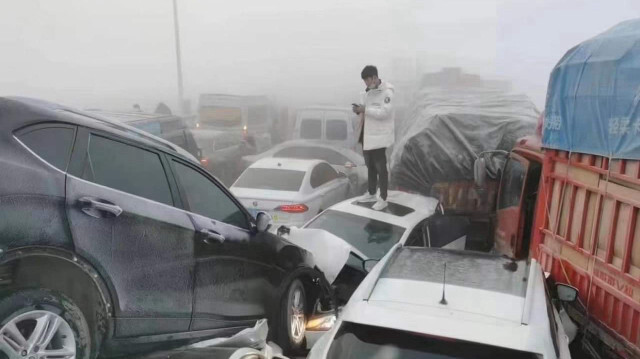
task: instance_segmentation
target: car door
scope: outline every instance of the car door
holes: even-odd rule
[[[193,225],[185,212],[175,207],[181,203],[170,183],[162,153],[138,143],[101,132],[80,127],[66,182],[66,210],[75,247],[78,254],[97,264],[97,268],[106,279],[114,297],[115,309],[115,336],[131,336],[181,332],[188,331],[191,318],[193,295]]]
[[[256,319],[263,318],[267,311],[267,299],[271,298],[274,268],[266,263],[270,255],[268,243],[260,238],[264,235],[253,230],[250,216],[223,186],[199,168],[174,157],[171,161],[171,167],[179,186],[182,200],[188,210],[196,230],[193,238],[196,259],[193,321],[190,330],[198,330],[228,327],[249,324]]]

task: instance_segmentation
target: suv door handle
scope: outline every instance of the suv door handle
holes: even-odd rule
[[[201,231],[200,232],[206,237],[202,240],[207,244],[213,244],[214,241],[220,243],[222,243],[227,239],[222,235],[209,229],[201,229]]]
[[[102,200],[90,197],[83,197],[78,200],[83,205],[82,210],[85,214],[95,218],[102,218],[99,212],[106,212],[111,214],[115,217],[117,217],[123,212],[122,208],[112,203]]]

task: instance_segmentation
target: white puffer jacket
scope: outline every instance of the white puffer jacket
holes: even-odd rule
[[[395,137],[394,111],[393,107],[394,87],[389,83],[383,81],[377,88],[362,93],[361,102],[365,106],[364,123],[363,150],[370,150],[389,147],[393,144]],[[357,133],[359,137],[363,123],[360,120],[360,127]]]

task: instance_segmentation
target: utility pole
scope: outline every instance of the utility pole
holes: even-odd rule
[[[182,114],[186,114],[187,110],[185,104],[184,95],[183,80],[182,71],[181,50],[180,46],[179,25],[178,17],[177,0],[173,0],[173,5],[175,37],[176,50],[177,68],[178,90],[178,105],[180,109]]]

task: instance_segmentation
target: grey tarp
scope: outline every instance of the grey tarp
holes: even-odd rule
[[[417,93],[411,110],[406,118],[396,121],[397,141],[391,154],[391,182],[398,188],[429,195],[433,183],[473,179],[473,165],[478,154],[484,151],[499,150],[510,151],[518,138],[534,133],[539,115],[535,106],[526,96],[509,93],[501,90],[481,88],[442,88],[426,87]],[[487,164],[490,177],[495,177],[505,161],[505,156],[489,156]]]

